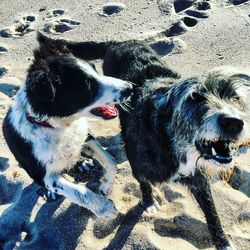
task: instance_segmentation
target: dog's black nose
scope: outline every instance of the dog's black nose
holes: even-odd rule
[[[225,132],[232,135],[237,135],[242,131],[244,126],[244,122],[241,120],[237,118],[225,116],[226,115],[221,115],[219,118],[219,124],[220,126],[223,130]]]

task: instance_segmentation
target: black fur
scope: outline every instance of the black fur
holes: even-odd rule
[[[32,152],[31,144],[23,139],[14,128],[9,118],[9,117],[8,113],[4,120],[3,125],[3,133],[7,143],[11,151],[15,157],[20,166],[21,167],[25,169],[28,174],[34,181],[40,185],[44,185],[43,179],[45,175],[46,171],[44,167],[37,160],[31,152]]]
[[[61,54],[56,51],[49,51],[49,47],[43,47],[46,45],[42,45],[40,49],[35,52],[35,58],[33,63],[28,72],[26,84],[27,84],[27,97],[30,103],[32,103],[33,110],[38,114],[51,116],[64,117],[71,115],[81,108],[88,106],[94,101],[100,88],[99,83],[92,77],[83,71],[76,62],[76,58],[63,54]]]
[[[126,152],[134,175],[139,182],[142,193],[143,203],[146,207],[152,205],[154,201],[150,184],[161,183],[167,181],[177,172],[180,162],[186,163],[186,157],[185,153],[179,152],[175,152],[172,139],[173,134],[166,130],[167,125],[175,115],[175,106],[179,102],[175,98],[180,98],[182,94],[187,92],[185,88],[190,88],[190,82],[196,82],[196,79],[189,80],[176,87],[175,79],[178,75],[163,64],[151,49],[145,43],[132,41],[118,45],[111,46],[105,54],[103,68],[105,74],[115,77],[132,81],[136,84],[134,88],[134,94],[130,103],[131,109],[128,113],[120,108],[119,111],[122,133],[125,143]],[[181,179],[181,183],[187,185],[201,207],[207,220],[209,230],[217,248],[221,249],[229,244],[221,226],[213,201],[209,184],[205,177],[197,170],[195,174],[192,178],[188,177]],[[204,104],[198,113],[191,106],[199,102],[199,98],[193,99],[189,101],[192,102],[182,110],[184,117],[179,116],[179,121],[183,123],[186,119],[199,122],[206,113],[208,109]],[[170,93],[169,90],[175,85],[176,90]],[[166,100],[162,103],[157,101],[165,97]],[[192,139],[187,133],[187,142]],[[178,131],[179,124],[177,122],[175,131]],[[183,124],[180,124],[180,131]],[[160,103],[159,107],[156,103]]]
[[[106,195],[110,192],[115,175],[116,167],[112,157],[102,149],[100,144],[91,136],[87,136],[89,131],[86,118],[92,114],[91,110],[103,105],[119,103],[126,100],[131,92],[132,85],[128,82],[98,74],[92,64],[76,57],[71,53],[70,48],[66,47],[64,40],[54,40],[38,34],[39,47],[34,53],[34,60],[28,71],[26,81],[17,94],[14,102],[3,123],[3,134],[10,149],[19,163],[34,181],[48,189],[51,197],[54,197],[53,193],[64,196],[74,202],[89,209],[98,216],[110,216],[116,212],[112,202],[84,187],[70,182],[62,176],[63,172],[83,160],[84,147],[88,144],[94,148],[92,156],[99,162],[100,158],[106,170],[104,176],[111,176],[102,180],[100,186],[100,191]]]
[[[49,45],[54,44],[54,48],[59,48],[65,52],[69,53],[69,52],[76,56],[80,58],[84,58],[84,60],[92,60],[94,59],[103,57],[106,51],[109,46],[115,43],[116,42],[99,42],[101,43],[91,41],[81,42],[69,42],[65,40],[61,39],[53,40],[39,32],[37,37],[40,44],[44,44],[45,46]]]
[[[191,143],[192,137],[190,137],[201,123],[208,110],[208,106],[205,105],[208,95],[212,94],[225,99],[231,99],[235,94],[235,87],[230,85],[230,81],[213,82],[209,80],[205,83],[203,78],[192,78],[179,83],[175,80],[180,76],[177,73],[170,69],[158,58],[156,54],[145,42],[139,41],[130,41],[126,42],[108,44],[102,56],[104,60],[103,66],[104,74],[122,79],[131,81],[135,83],[133,91],[133,95],[129,104],[131,107],[128,112],[119,107],[122,136],[124,140],[127,154],[134,175],[139,182],[142,192],[143,204],[147,207],[153,205],[154,201],[152,194],[151,184],[161,183],[170,180],[178,170],[180,163],[187,163],[187,157],[186,152],[176,151],[173,135],[177,132],[181,135],[182,142]],[[229,242],[223,230],[214,205],[208,181],[204,175],[197,169],[193,177],[180,176],[179,182],[187,185],[199,204],[205,215],[208,225],[209,230],[218,250],[229,246]],[[197,89],[185,101],[180,112],[175,110],[177,105],[183,94],[190,92],[194,85]],[[93,59],[95,59],[95,52],[93,51]],[[183,135],[183,127],[185,130],[185,135]],[[84,42],[80,44],[84,48]],[[191,127],[189,121],[193,121]],[[105,46],[101,44],[102,50]],[[172,127],[168,128],[170,123]],[[81,54],[75,56],[83,56]],[[234,135],[230,135],[232,139]]]

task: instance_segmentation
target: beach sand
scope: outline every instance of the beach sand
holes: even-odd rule
[[[174,1],[158,0],[118,1],[124,5],[110,9],[120,12],[109,15],[103,11],[103,5],[112,1],[83,0],[85,1],[67,0],[61,1],[3,0],[0,3],[0,126],[17,90],[24,80],[26,72],[32,60],[32,53],[36,46],[36,31],[41,30],[53,38],[62,38],[78,41],[96,40],[94,41],[140,39],[150,38],[153,48],[161,55],[163,60],[184,76],[201,74],[216,66],[229,65],[245,69],[250,68],[250,1],[238,0],[213,0],[209,1],[181,0]],[[5,250],[14,249],[94,249],[165,249],[169,250],[214,249],[203,214],[195,201],[185,187],[177,184],[163,185],[155,190],[162,199],[161,209],[156,214],[148,214],[140,208],[140,193],[138,184],[131,174],[131,170],[123,149],[119,131],[119,120],[115,119],[110,121],[90,121],[94,134],[115,158],[118,165],[118,173],[110,196],[120,214],[116,219],[102,219],[95,216],[89,211],[62,198],[52,203],[46,202],[43,197],[36,195],[39,188],[18,165],[9,151],[0,130],[0,248]],[[230,182],[212,180],[212,189],[216,206],[224,229],[239,250],[250,250],[250,167],[249,154],[241,157]],[[76,170],[71,173],[76,178],[94,185],[101,176],[101,169],[97,166],[89,172],[80,173]],[[99,70],[101,71],[101,61],[96,61]]]

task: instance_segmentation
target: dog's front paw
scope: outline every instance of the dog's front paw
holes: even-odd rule
[[[101,195],[95,194],[94,198],[93,199],[93,203],[91,208],[90,209],[96,216],[101,217],[112,217],[112,218],[116,217],[118,213],[112,201],[111,201],[107,199]]]
[[[150,202],[146,203],[148,204],[142,203],[142,205],[146,211],[146,212],[151,214],[152,213],[156,213],[160,207],[160,205],[156,199],[154,198],[153,197],[153,202],[149,203]]]
[[[146,212],[149,213],[156,213],[160,207],[160,205],[158,201],[157,201],[155,197],[151,196],[149,197],[144,197],[144,199],[142,199],[141,205]]]

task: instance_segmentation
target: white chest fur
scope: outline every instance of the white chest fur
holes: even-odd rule
[[[183,176],[187,177],[188,176],[193,176],[195,172],[197,164],[196,165],[197,160],[199,157],[199,153],[194,147],[190,147],[192,148],[188,149],[186,155],[187,159],[186,163],[180,163],[178,171],[175,175],[171,177],[170,181],[174,181],[178,180],[182,175],[183,178]]]
[[[10,114],[10,118],[13,125],[22,138],[32,145],[32,152],[39,162],[46,167],[46,172],[55,173],[71,167],[79,160],[82,147],[88,134],[88,125],[85,118],[80,118],[72,122],[69,126],[65,126],[57,128],[46,128],[29,122],[26,118],[26,110],[29,109],[27,101],[24,94],[21,89],[12,107],[12,110]]]
[[[55,135],[48,138],[48,143],[46,142],[38,143],[37,145],[33,145],[34,151],[39,156],[39,160],[43,162],[46,166],[46,170],[51,173],[61,172],[63,170],[71,167],[76,164],[80,157],[82,147],[87,137],[88,131],[87,121],[83,118],[78,119],[78,120],[71,124],[71,126],[67,128],[57,132]],[[41,148],[44,153],[40,155],[41,151]],[[46,148],[43,147],[46,146]]]

